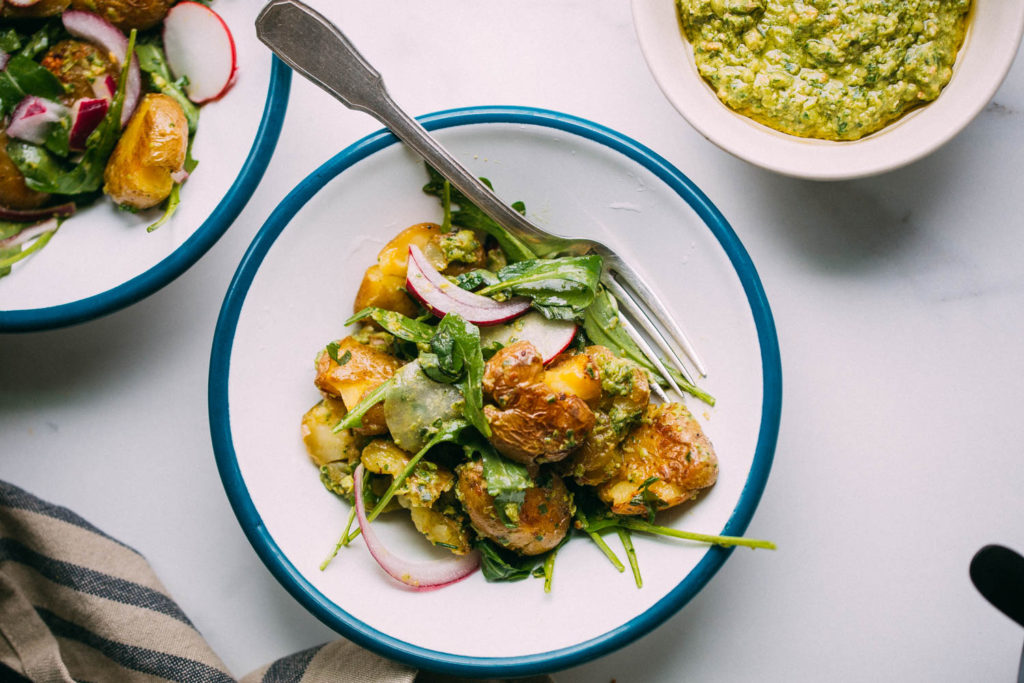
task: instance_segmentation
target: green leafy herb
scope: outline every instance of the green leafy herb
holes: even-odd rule
[[[47,22],[41,28],[31,35],[20,49],[19,55],[31,59],[45,52],[67,34],[62,24],[58,22]],[[8,50],[8,52],[13,52],[13,50]]]
[[[445,210],[445,224],[451,224],[470,229],[478,230],[494,237],[511,262],[537,258],[530,248],[499,225],[468,200],[457,188],[451,187],[449,182],[428,165],[429,182],[422,188],[425,193],[439,197]],[[521,213],[525,213],[525,207],[520,201],[512,204],[513,208]],[[490,188],[492,184],[485,178],[480,179]],[[450,207],[454,204],[460,207],[453,212]]]
[[[639,568],[636,552],[631,539],[630,533],[627,529],[619,527],[617,531],[619,537],[627,554],[628,559],[634,578],[637,588],[642,588],[643,583]]]
[[[0,31],[0,50],[8,54],[12,54],[21,49],[22,43],[22,38],[15,28],[10,28],[4,31]]]
[[[457,275],[455,278],[456,284],[461,288],[469,291],[473,291],[485,286],[495,285],[501,282],[494,272],[484,269],[476,269]]]
[[[435,327],[396,312],[374,307],[367,307],[358,312],[344,322],[346,326],[368,318],[374,321],[395,337],[400,339],[418,344],[428,344],[435,335]]]
[[[485,366],[480,341],[479,329],[457,314],[449,313],[439,323],[429,343],[429,351],[421,351],[419,358],[420,365],[426,375],[435,381],[445,383],[458,382],[464,398],[464,417],[485,436],[491,436],[490,428],[483,411],[482,380]]]
[[[593,303],[600,278],[603,262],[599,255],[591,255],[550,259],[534,259],[513,263],[501,269],[496,275],[499,282],[483,288],[476,293],[486,296],[500,293],[532,297],[534,307],[549,319],[577,319],[583,316],[585,309]]]
[[[525,492],[534,485],[526,467],[502,457],[486,440],[480,439],[475,443],[463,445],[467,457],[481,456],[483,477],[488,494],[494,498],[494,507],[499,517],[506,527],[514,528],[518,525],[521,506],[525,499]]]
[[[190,136],[194,135],[198,126],[199,108],[187,98],[183,88],[188,81],[185,77],[175,80],[171,74],[163,51],[157,42],[148,41],[137,46],[136,53],[140,69],[148,75],[153,88],[177,101],[184,113],[187,121]]]
[[[649,371],[659,382],[664,383],[657,369],[649,360],[624,329],[620,321],[618,306],[614,297],[602,286],[598,286],[593,302],[585,311],[583,319],[583,327],[592,343],[605,346],[612,350],[615,355],[631,359]],[[715,403],[714,397],[688,381],[679,373],[670,368],[673,378],[680,388],[713,407]]]
[[[0,116],[9,115],[25,96],[33,95],[55,101],[65,94],[64,88],[60,81],[48,70],[28,57],[19,54],[10,57],[6,66],[0,73]]]
[[[663,504],[660,498],[655,494],[650,491],[650,486],[659,480],[659,478],[652,476],[642,482],[637,492],[630,501],[631,505],[639,507],[644,507],[647,511],[648,522],[653,523],[656,513]]]
[[[535,567],[539,564],[543,556],[521,556],[501,548],[490,540],[480,539],[475,546],[481,555],[481,568],[484,578],[489,582],[511,582],[523,580],[531,576]]]

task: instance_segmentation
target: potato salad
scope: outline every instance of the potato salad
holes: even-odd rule
[[[711,442],[683,400],[652,400],[652,390],[667,382],[619,324],[617,301],[601,286],[602,258],[596,255],[538,258],[429,169],[430,181],[423,190],[441,198],[442,222],[419,223],[396,234],[365,270],[345,332],[316,354],[313,380],[321,398],[301,419],[301,433],[308,453],[326,489],[353,505],[335,553],[359,535],[382,568],[399,582],[419,590],[442,587],[481,570],[489,582],[541,577],[550,591],[557,550],[573,536],[589,537],[620,572],[626,568],[604,538],[609,529],[618,534],[638,587],[642,583],[631,532],[661,534],[717,544],[774,547],[765,541],[690,533],[655,524],[657,513],[698,498],[717,482],[720,463]],[[401,549],[385,547],[373,529],[373,520],[384,513],[405,515],[430,544],[450,551],[452,559],[425,563],[402,560]],[[691,400],[713,405],[714,399],[679,375],[673,377]]]

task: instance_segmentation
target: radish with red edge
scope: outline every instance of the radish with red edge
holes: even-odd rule
[[[95,79],[92,84],[92,90],[96,97],[102,99],[112,102],[116,93],[117,87],[117,81],[110,75],[108,74],[100,78]]]
[[[450,281],[434,268],[420,248],[414,245],[410,245],[406,281],[406,289],[435,315],[441,318],[448,313],[456,313],[470,323],[481,326],[496,325],[518,317],[530,309],[530,300],[520,297],[501,302],[462,289]]]
[[[174,6],[164,19],[163,32],[164,49],[169,68],[176,79],[185,76],[188,80],[185,91],[190,100],[198,104],[218,99],[228,90],[234,79],[237,68],[237,57],[235,45],[231,32],[221,17],[207,6],[191,1],[184,1]]]
[[[29,95],[22,99],[12,112],[10,122],[5,132],[9,137],[39,145],[45,142],[50,132],[52,125],[69,116],[68,109],[59,103],[36,96]]]
[[[482,328],[480,332],[481,346],[486,348],[494,344],[504,347],[521,340],[529,341],[540,353],[545,365],[568,348],[576,333],[577,327],[576,322],[565,320],[548,320],[540,312],[532,311],[508,323]]]
[[[463,556],[445,560],[423,561],[412,561],[401,559],[389,551],[380,540],[367,518],[362,493],[365,468],[361,463],[353,474],[354,505],[361,534],[368,549],[374,559],[388,575],[417,591],[425,591],[437,589],[461,580],[476,571],[480,561],[479,554],[474,551]]]
[[[69,149],[80,152],[86,148],[86,142],[89,136],[96,128],[106,115],[110,104],[108,100],[99,98],[82,98],[75,101],[71,109],[71,126],[69,134]]]
[[[62,22],[69,33],[76,37],[96,44],[114,56],[123,67],[125,61],[128,45],[128,38],[116,27],[105,19],[93,13],[79,10],[67,10],[62,15]],[[141,72],[138,66],[137,59],[133,58],[128,72],[121,118],[122,127],[126,124],[136,109],[141,93]]]

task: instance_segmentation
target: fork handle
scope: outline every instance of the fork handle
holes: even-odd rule
[[[356,49],[341,31],[322,15],[298,0],[271,0],[257,17],[256,28],[259,39],[292,68],[350,108],[372,115],[449,181],[486,214],[503,226],[513,226],[517,236],[539,256],[555,253],[560,245],[548,235],[541,233],[469,171],[431,136],[423,126],[396,104],[387,91],[380,74]],[[572,243],[564,239],[566,248]]]

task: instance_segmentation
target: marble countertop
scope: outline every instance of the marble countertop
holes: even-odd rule
[[[689,176],[725,214],[755,263],[774,313],[781,348],[784,384],[783,416],[773,470],[748,534],[778,542],[776,553],[735,553],[704,590],[678,614],[638,642],[585,665],[554,674],[558,683],[590,681],[889,680],[1014,680],[1024,632],[981,598],[968,579],[968,563],[980,546],[996,542],[1024,551],[1024,355],[1019,351],[1024,328],[1024,191],[1024,61],[1020,57],[994,99],[966,130],[927,159],[880,177],[826,184],[782,177],[738,161],[703,139],[669,105],[650,76],[636,40],[628,3],[621,0],[341,3],[312,2],[339,25],[384,75],[395,99],[414,114],[470,105],[528,105],[572,113],[618,130],[657,151]],[[114,315],[64,330],[0,337],[0,477],[74,511],[143,553],[216,652],[240,675],[276,657],[337,637],[286,594],[261,563],[237,524],[218,477],[208,430],[206,386],[212,335],[221,301],[240,258],[264,220],[294,184],[341,148],[379,127],[370,117],[342,108],[321,91],[296,77],[278,149],[258,190],[230,230],[192,269],[156,294]]]

